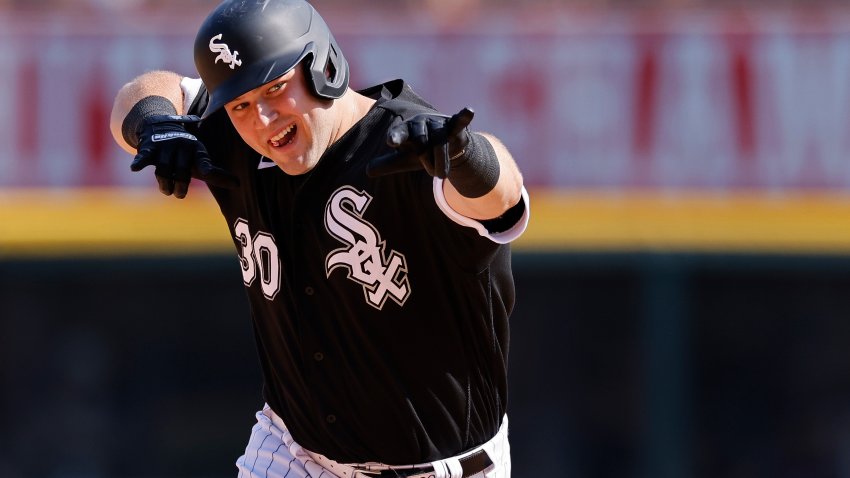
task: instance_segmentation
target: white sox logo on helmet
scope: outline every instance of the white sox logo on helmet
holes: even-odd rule
[[[408,276],[405,256],[393,250],[386,256],[385,243],[373,225],[363,219],[363,214],[373,198],[367,193],[348,186],[343,186],[332,194],[325,208],[325,227],[332,236],[347,245],[329,253],[326,259],[326,273],[328,278],[337,267],[345,267],[348,271],[348,278],[362,285],[367,303],[380,311],[389,297],[402,307],[411,293]]]
[[[210,51],[218,54],[214,60],[214,64],[221,60],[223,63],[228,64],[231,69],[235,69],[236,66],[241,66],[242,62],[241,60],[237,59],[238,51],[234,51],[231,53],[229,46],[224,43],[215,43],[216,39],[221,41],[223,34],[218,34],[210,39],[209,46]]]

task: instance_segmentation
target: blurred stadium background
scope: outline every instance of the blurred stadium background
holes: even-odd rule
[[[494,132],[513,150],[526,176],[533,203],[531,226],[514,248],[518,301],[513,318],[511,416],[515,477],[649,478],[850,477],[850,122],[850,9],[844,1],[585,0],[316,0],[351,63],[354,88],[401,76],[446,112],[473,105],[478,129]],[[183,202],[159,196],[150,174],[130,174],[129,157],[112,144],[107,124],[112,98],[122,83],[151,68],[165,68],[193,75],[191,38],[215,0],[0,0],[0,478],[230,477],[262,398],[241,280],[223,223],[203,186],[197,183]]]

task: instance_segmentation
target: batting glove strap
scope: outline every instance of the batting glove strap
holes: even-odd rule
[[[152,95],[144,98],[137,102],[129,112],[122,123],[121,133],[124,139],[127,143],[137,150],[141,142],[140,136],[145,126],[145,119],[150,116],[159,115],[177,115],[177,111],[172,102],[163,96]]]
[[[452,185],[462,196],[469,198],[476,198],[484,196],[497,185],[500,174],[500,165],[494,149],[490,142],[482,135],[475,133],[468,133],[469,140],[464,149],[451,157],[448,178]]]

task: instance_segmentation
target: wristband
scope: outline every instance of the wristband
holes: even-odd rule
[[[133,148],[138,149],[140,141],[139,134],[143,127],[145,118],[152,115],[177,115],[177,110],[170,100],[162,96],[152,95],[141,99],[136,103],[128,113],[122,123],[121,131],[124,139]]]
[[[476,133],[469,133],[469,141],[464,150],[452,157],[449,178],[452,185],[462,196],[469,198],[477,198],[485,195],[495,187],[498,181],[500,174],[499,162],[494,149],[486,138]]]

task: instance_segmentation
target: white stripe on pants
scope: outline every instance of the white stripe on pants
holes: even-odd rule
[[[305,449],[295,442],[282,420],[266,405],[263,410],[256,413],[257,422],[254,426],[244,455],[238,458],[236,465],[239,472],[238,478],[341,478],[316,462]],[[481,447],[487,452],[494,464],[483,471],[472,478],[510,478],[511,472],[510,448],[507,436],[508,421],[505,415],[499,434]],[[376,463],[370,463],[371,468],[375,468]]]

